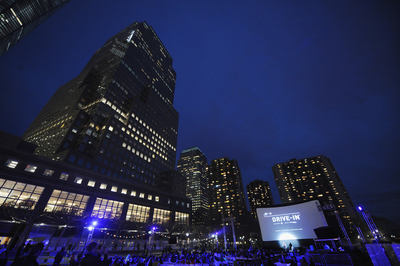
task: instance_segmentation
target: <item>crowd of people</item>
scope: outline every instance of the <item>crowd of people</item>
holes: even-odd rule
[[[237,251],[228,251],[216,250],[206,251],[204,248],[191,250],[186,249],[178,250],[173,250],[170,248],[164,248],[162,254],[157,256],[149,254],[149,250],[145,250],[143,254],[137,255],[118,256],[120,255],[109,256],[107,248],[104,248],[96,242],[92,242],[86,247],[84,252],[71,251],[70,255],[64,247],[54,256],[53,266],[63,265],[67,262],[71,266],[128,266],[132,265],[139,266],[159,266],[162,264],[169,266],[187,264],[193,265],[197,264],[215,266],[270,266],[282,263],[298,266],[315,265],[311,256],[304,255],[289,252],[282,252],[282,250],[245,249],[241,249]],[[44,247],[44,243],[39,243],[34,245],[27,245],[29,249],[23,248],[17,253],[11,266],[39,266],[38,259]],[[63,260],[64,256],[69,258]]]
[[[283,263],[289,263],[298,266],[315,265],[311,257],[302,256],[295,253],[283,253],[282,250],[267,250],[259,249],[255,250],[251,249],[247,250],[231,251],[225,251],[217,250],[207,251],[204,249],[186,250],[188,249],[176,250],[165,248],[162,253],[158,256],[150,254],[146,251],[141,255],[113,256],[109,256],[107,249],[100,246],[94,241],[87,246],[84,254],[73,252],[70,258],[70,265],[75,266],[79,265],[84,266],[94,265],[99,266],[127,266],[131,265],[142,266],[159,266],[163,263],[165,266],[172,265],[180,265],[185,264],[196,265],[194,264],[221,266],[271,266],[278,262]]]

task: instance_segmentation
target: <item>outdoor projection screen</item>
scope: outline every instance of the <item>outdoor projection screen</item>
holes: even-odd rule
[[[318,200],[311,201],[288,206],[261,208],[257,208],[257,214],[262,235],[262,241],[274,241],[308,239],[318,238],[317,237],[314,231],[315,228],[326,226],[327,224],[322,210],[319,209],[320,204]]]

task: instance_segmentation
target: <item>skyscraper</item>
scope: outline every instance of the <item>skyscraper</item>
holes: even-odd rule
[[[7,51],[52,15],[71,0],[43,0],[39,1],[29,0],[8,0],[6,1],[1,1],[0,6],[0,56]]]
[[[197,147],[193,147],[183,150],[181,154],[178,161],[177,169],[184,177],[186,181],[186,196],[192,200],[193,224],[198,225],[207,225],[207,219],[205,218],[209,208],[208,206],[207,181],[207,159],[201,150]]]
[[[235,225],[239,226],[243,217],[245,217],[247,210],[245,201],[244,190],[240,168],[236,160],[231,160],[226,157],[218,159],[212,160],[208,168],[208,175],[210,206],[210,217],[212,224],[217,225],[222,224],[222,219],[231,217],[235,219]]]
[[[162,189],[165,178],[161,173],[175,169],[178,122],[179,116],[173,106],[176,74],[172,66],[172,58],[151,26],[144,22],[135,22],[106,41],[103,47],[97,50],[78,76],[60,87],[51,98],[24,134],[22,139],[38,145],[35,154],[59,161],[65,161],[105,175],[111,178],[116,178],[132,184]]]
[[[344,186],[337,172],[333,166],[329,158],[322,155],[303,159],[293,159],[287,162],[275,164],[272,168],[282,203],[294,203],[318,199],[322,206],[333,206],[338,213],[340,218],[349,234],[354,230],[353,224],[360,219],[359,218],[351,199]]]
[[[268,181],[256,180],[255,180],[251,182],[246,186],[247,190],[247,194],[250,206],[251,212],[252,215],[256,218],[257,215],[256,210],[257,207],[261,207],[270,206],[274,205],[274,203],[270,186]]]

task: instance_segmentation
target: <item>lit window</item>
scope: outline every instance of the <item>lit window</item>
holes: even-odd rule
[[[127,194],[127,189],[122,189],[121,192],[121,194]]]
[[[150,200],[152,200],[152,195],[149,194],[147,199]]]
[[[112,186],[111,191],[113,192],[117,192],[118,188],[117,186]]]
[[[18,161],[10,159],[8,161],[7,159],[6,166],[10,168],[14,168],[18,165]]]
[[[147,222],[149,218],[150,208],[151,207],[141,206],[142,205],[129,204],[128,210],[127,212],[126,219],[127,221],[143,223]]]
[[[107,184],[103,183],[100,185],[100,189],[106,189],[107,188]]]
[[[89,199],[89,196],[57,190],[55,189],[52,194],[49,200],[45,209],[46,212],[61,212],[67,215],[76,215],[80,216],[84,215],[87,203]]]
[[[119,219],[121,215],[122,212],[123,202],[114,201],[101,198],[96,198],[96,202],[95,202],[91,216],[94,217],[109,219]]]
[[[68,179],[69,175],[63,172],[60,176],[60,178],[58,179],[66,181]]]
[[[38,201],[45,187],[41,187],[19,182],[17,182],[0,178],[0,201],[2,205],[16,208],[29,209],[33,209]]]
[[[140,193],[139,198],[144,198],[145,196],[145,194],[144,193]]]
[[[136,196],[136,191],[131,191],[131,196],[135,196],[134,197]]]
[[[27,165],[27,168],[26,166],[25,171],[32,173],[34,173],[36,171],[37,167],[38,166],[31,165]]]
[[[159,197],[157,196],[155,196],[155,201],[158,202],[159,202]]]
[[[83,180],[82,178],[78,177],[76,177],[74,183],[79,184],[81,184]]]
[[[88,186],[93,187],[94,187],[96,182],[92,180],[91,179],[88,183]]]
[[[46,169],[43,174],[43,175],[48,176],[53,176],[51,175],[55,172],[53,170],[47,169]]]

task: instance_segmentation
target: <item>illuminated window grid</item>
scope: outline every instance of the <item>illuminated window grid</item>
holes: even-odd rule
[[[81,216],[83,215],[87,205],[88,199],[89,201],[89,196],[84,195],[80,194],[72,193],[65,191],[58,190],[54,190],[46,206],[45,211],[50,212],[60,212],[72,215]]]
[[[0,178],[0,205],[11,206],[21,208],[33,209],[38,201],[44,189],[44,187],[37,186],[13,181]]]
[[[170,220],[170,211],[168,210],[166,210],[154,208],[153,221],[153,223],[163,225],[167,225]]]
[[[175,224],[183,225],[188,226],[189,226],[189,214],[185,213],[177,212],[175,214]]]
[[[123,202],[121,202],[105,199],[100,198],[96,198],[96,201],[91,216],[94,217],[109,219],[119,219],[121,216],[123,204]]]
[[[150,207],[143,206],[134,204],[129,204],[126,219],[127,221],[141,223],[146,223],[149,219]]]

